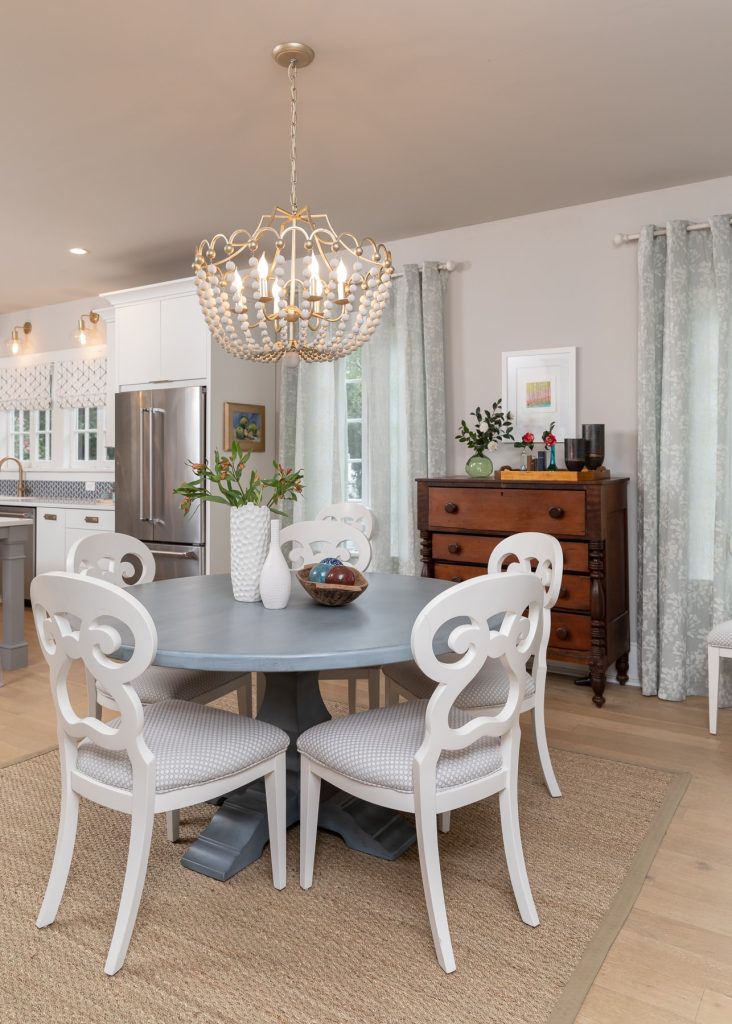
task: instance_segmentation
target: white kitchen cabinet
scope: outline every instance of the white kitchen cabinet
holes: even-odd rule
[[[65,510],[59,508],[38,506],[36,514],[36,574],[48,572],[65,570],[66,546],[66,533]]]
[[[79,508],[61,508],[53,506],[38,506],[36,516],[36,573],[66,570],[66,560],[68,552],[74,543],[83,537],[102,531],[114,532],[114,515],[113,509],[99,509],[95,507]]]
[[[116,311],[115,332],[117,355],[117,386],[145,384],[160,378],[160,332],[161,310],[159,301],[148,301],[123,305]]]
[[[210,336],[201,312],[200,304],[195,294],[161,299],[161,378],[172,380],[188,380],[205,378],[207,374],[207,348]]]
[[[115,307],[115,342],[117,387],[142,387],[152,383],[203,380],[207,377],[210,338],[192,282],[186,281],[110,294],[105,296]]]

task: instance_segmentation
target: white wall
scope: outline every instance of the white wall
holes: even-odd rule
[[[70,348],[76,345],[73,336],[80,316],[90,311],[106,308],[109,304],[101,297],[92,297],[78,300],[28,309],[0,315],[0,355],[10,354],[4,346],[10,340],[12,328],[29,320],[32,324],[33,330],[27,341],[24,351],[29,353],[53,351]],[[102,319],[89,335],[89,344],[105,344],[105,327]],[[20,338],[24,336],[20,331]]]
[[[395,241],[390,245],[395,265],[426,260],[455,260],[459,266],[450,276],[447,291],[447,353],[446,357],[448,472],[461,473],[468,453],[452,439],[460,419],[479,404],[492,403],[501,393],[501,353],[506,350],[572,345],[577,347],[577,421],[606,423],[606,463],[614,475],[630,476],[631,623],[635,636],[635,607],[636,347],[637,317],[636,244],[612,245],[617,232],[634,232],[645,223],[662,224],[670,219],[706,220],[711,214],[732,212],[732,177],[725,178]],[[498,464],[518,460],[512,446],[499,454]]]

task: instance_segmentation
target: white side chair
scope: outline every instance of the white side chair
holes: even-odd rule
[[[327,557],[337,557],[344,563],[362,572],[366,571],[371,560],[371,545],[365,534],[353,525],[341,522],[312,520],[293,523],[280,531],[280,542],[292,569],[297,570],[310,563],[316,563]]]
[[[337,680],[346,679],[348,688],[348,700],[349,714],[356,711],[357,684],[360,679],[366,679],[367,683],[369,708],[379,707],[380,701],[380,669],[376,667],[362,669],[323,670],[319,675],[320,680]],[[327,505],[318,512],[315,520],[333,521],[345,523],[355,526],[371,541],[375,525],[373,513],[367,506],[356,502],[346,502]]]
[[[365,504],[354,502],[345,502],[326,505],[316,514],[316,520],[343,522],[354,526],[359,529],[370,541],[374,531],[375,520],[372,512]]]
[[[36,923],[40,929],[54,922],[65,888],[74,849],[80,796],[131,816],[130,846],[120,904],[104,971],[111,976],[123,966],[138,910],[147,869],[154,815],[216,798],[260,778],[265,781],[274,887],[281,889],[286,885],[285,836],[286,764],[287,735],[275,726],[221,710],[178,700],[164,701],[144,708],[133,684],[148,668],[157,653],[156,628],[147,610],[127,592],[106,581],[64,573],[51,573],[38,576],[31,583],[31,603],[40,645],[50,669],[51,689],[57,717],[61,770],[61,812],[55,855],[46,892]],[[67,687],[69,668],[78,659],[113,698],[120,717],[107,725],[92,717],[79,718],[72,708]],[[129,661],[113,659],[121,643],[120,627],[132,637],[133,651]]]
[[[712,735],[717,735],[717,724],[719,699],[720,659],[725,658],[732,658],[732,620],[727,620],[714,627],[708,635],[708,662],[709,684],[708,690],[709,712],[709,730]]]
[[[545,716],[545,694],[547,667],[547,649],[551,631],[551,612],[560,594],[563,571],[563,555],[560,543],[552,536],[541,533],[528,532],[513,535],[500,541],[491,554],[487,572],[533,573],[540,579],[545,589],[542,638],[527,684],[521,711],[531,711],[536,745],[547,789],[552,797],[560,797],[561,793],[552,764],[546,737]],[[509,682],[507,674],[499,663],[494,661],[484,667],[456,701],[457,706],[476,715],[489,714],[505,703]],[[434,688],[434,683],[420,671],[413,661],[383,667],[386,678],[387,704],[394,704],[401,695],[406,697],[429,698]],[[443,831],[449,830],[449,816],[445,815],[439,823]]]
[[[298,522],[284,528],[280,534],[281,545],[294,571],[310,563],[316,563],[325,557],[336,557],[361,572],[365,572],[370,563],[372,554],[370,542],[365,533],[353,524],[329,518]],[[319,674],[320,679],[334,678],[339,679],[348,678],[348,692],[349,712],[354,713],[356,700],[356,679],[366,676],[369,681],[369,701],[378,706],[379,676],[379,667],[371,669],[341,670]],[[260,708],[264,689],[259,675],[257,682],[257,700]]]
[[[439,963],[447,973],[455,970],[439,862],[437,815],[499,793],[503,842],[513,890],[522,921],[535,927],[539,922],[526,871],[519,828],[517,782],[520,733],[519,718],[527,678],[526,661],[538,651],[542,631],[543,587],[535,575],[500,573],[474,578],[435,597],[417,617],[412,633],[412,653],[421,670],[438,684],[429,701],[412,701],[322,723],[304,732],[297,741],[301,757],[301,821],[300,884],[305,890],[312,886],[321,780],[372,803],[415,815],[421,872],[432,934]],[[509,679],[507,701],[498,715],[477,717],[456,707],[456,700],[488,659],[499,659]],[[442,660],[434,654],[434,639],[441,629],[458,618],[470,622],[453,627],[447,643],[459,660]],[[502,615],[500,630],[492,630],[486,620]]]
[[[124,589],[128,587],[153,581],[155,574],[155,559],[148,547],[139,539],[119,533],[99,532],[80,539],[70,549],[67,556],[67,571],[90,578],[101,579]],[[239,714],[252,716],[252,695],[251,676],[238,673],[179,669],[152,665],[132,683],[143,705],[150,705],[169,699],[184,700],[206,704],[236,690]],[[114,709],[116,705],[111,696],[87,673],[87,685],[90,716],[101,718],[101,706]],[[176,810],[167,816],[168,837],[173,843],[179,839],[179,815]]]

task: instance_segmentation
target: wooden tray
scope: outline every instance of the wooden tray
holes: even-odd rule
[[[610,478],[610,471],[603,466],[598,469],[592,470],[584,469],[580,471],[561,470],[551,471],[544,470],[540,471],[499,470],[499,480],[516,481],[522,480],[529,481],[564,482],[590,482]]]
[[[296,572],[297,578],[310,597],[320,604],[332,607],[342,606],[350,603],[361,595],[368,588],[368,582],[365,576],[352,566],[347,566],[353,571],[356,578],[356,585],[326,584],[312,582],[307,578],[314,563],[305,566]]]

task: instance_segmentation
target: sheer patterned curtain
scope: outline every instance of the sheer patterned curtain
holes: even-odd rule
[[[363,501],[373,510],[377,524],[372,540],[374,552],[371,568],[375,571],[417,575],[420,571],[419,546],[416,522],[416,477],[446,473],[446,434],[444,380],[444,333],[443,322],[444,276],[436,263],[426,263],[422,271],[415,265],[404,266],[402,276],[396,279],[380,326],[361,351],[364,406],[362,437],[366,490]],[[280,462],[303,468],[305,475],[304,497],[292,510],[295,520],[312,519],[325,503],[347,501],[346,462],[345,359],[328,364],[302,364],[296,368],[283,368],[281,377],[279,431]]]
[[[643,692],[673,701],[707,692],[707,632],[718,622],[732,617],[732,499],[732,417],[730,409],[732,342],[732,232],[729,214],[711,218],[711,231],[688,232],[686,222],[670,222],[665,236],[654,237],[654,225],[644,226],[639,242],[639,377],[638,490],[639,644]],[[732,705],[732,681],[723,669],[720,704]]]

